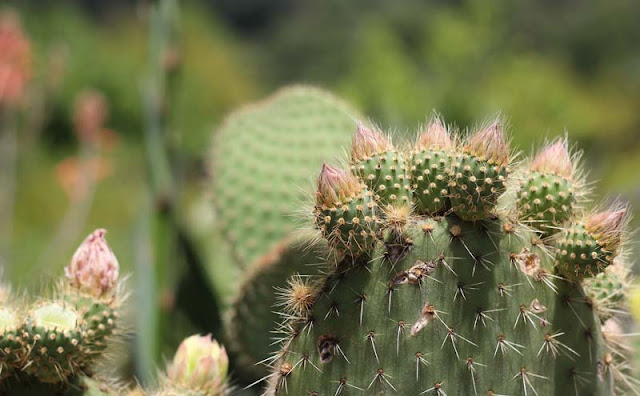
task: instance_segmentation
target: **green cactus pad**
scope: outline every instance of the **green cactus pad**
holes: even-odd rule
[[[278,296],[287,288],[287,280],[296,273],[302,276],[315,273],[317,264],[328,254],[325,248],[310,247],[310,243],[285,241],[277,247],[260,262],[256,262],[243,282],[232,306],[226,325],[226,329],[230,352],[235,354],[239,375],[246,379],[253,381],[268,374],[268,367],[266,362],[279,348],[278,344],[273,342],[274,334],[270,333],[274,326],[281,321],[282,317],[275,312],[274,307],[284,303]]]
[[[450,209],[449,194],[448,188],[449,178],[448,173],[451,163],[451,156],[446,150],[422,150],[413,154],[411,165],[413,196],[416,203],[416,212],[422,214],[440,214]]]
[[[99,358],[101,352],[107,348],[109,340],[117,333],[119,297],[115,295],[104,298],[98,298],[79,292],[75,289],[71,288],[64,288],[60,294],[64,297],[66,303],[79,313],[81,319],[78,325],[82,330],[84,335],[83,340],[84,355],[87,362]]]
[[[410,182],[405,162],[400,153],[394,150],[391,150],[384,153],[374,155],[366,159],[356,162],[352,166],[353,172],[363,180],[372,191],[376,194],[381,205],[386,205],[390,204],[396,206],[410,203],[412,198],[411,193]]]
[[[84,314],[83,316],[86,334],[85,345],[86,350],[93,353],[103,351],[107,346],[108,340],[116,332],[117,312],[107,304],[94,302]]]
[[[361,193],[345,202],[339,207],[315,206],[315,226],[329,242],[330,246],[351,256],[358,256],[361,252],[370,250],[375,242],[378,218],[377,213],[377,205],[372,193],[365,188]]]
[[[466,221],[475,221],[487,219],[494,212],[498,199],[506,190],[504,182],[508,174],[507,167],[491,163],[473,155],[465,154],[455,155],[450,175],[449,191],[453,211],[457,216]]]
[[[614,267],[610,266],[602,272],[593,277],[585,279],[583,283],[586,295],[590,298],[592,303],[597,311],[602,322],[604,322],[614,316],[615,313],[621,310],[625,296],[624,292],[626,284],[624,276],[618,271],[613,271]]]
[[[613,253],[606,250],[587,230],[582,222],[575,222],[566,230],[562,234],[556,245],[558,249],[556,266],[559,272],[568,277],[576,277],[580,278],[594,276],[608,266],[613,263]]]
[[[573,391],[574,384],[554,377],[557,370],[567,375],[572,370],[587,374],[595,383],[578,389],[604,395],[604,384],[596,382],[597,362],[604,354],[598,323],[581,290],[551,276],[553,263],[533,233],[503,220],[470,223],[448,217],[418,223],[400,236],[391,234],[371,257],[387,257],[356,266],[346,263],[327,278],[323,296],[319,298],[311,314],[313,326],[307,320],[296,323],[278,369],[290,372],[276,378],[277,395],[285,395],[284,380],[290,394],[334,395],[340,387],[352,393],[359,387],[372,395],[443,395],[435,391],[438,385],[450,395],[497,394],[523,395],[523,382],[529,394],[550,395]],[[575,325],[576,321],[584,323],[584,328]]]
[[[538,228],[546,231],[547,234],[551,234],[571,216],[576,203],[576,199],[571,180],[559,176],[537,172],[529,172],[521,185],[518,200],[518,206],[521,218],[533,224]]]
[[[225,122],[214,138],[212,168],[215,203],[221,226],[226,236],[231,242],[233,253],[245,268],[280,242],[293,230],[297,228],[297,218],[293,214],[306,199],[304,190],[323,161],[342,156],[342,149],[350,140],[356,124],[356,111],[331,95],[321,90],[305,87],[294,87],[280,91],[262,102],[232,114]]]
[[[46,303],[32,310],[23,329],[22,339],[26,347],[29,361],[23,368],[25,372],[37,377],[40,382],[49,383],[65,382],[69,376],[79,371],[80,363],[83,359],[82,346],[83,339],[81,330],[78,326],[80,317],[76,311],[57,303]]]
[[[618,388],[628,385],[626,363],[603,335],[600,312],[584,289],[582,279],[589,266],[578,267],[581,276],[575,277],[575,265],[559,265],[561,258],[581,259],[580,249],[590,247],[587,258],[611,262],[621,242],[621,231],[628,217],[624,205],[614,205],[613,210],[595,214],[583,221],[598,238],[588,234],[584,224],[573,219],[574,226],[557,239],[541,239],[540,223],[519,223],[515,202],[516,187],[506,195],[508,145],[501,139],[498,123],[472,137],[462,153],[454,153],[447,181],[452,208],[441,217],[406,214],[401,222],[383,219],[372,251],[363,250],[358,257],[344,255],[330,256],[317,275],[317,290],[306,311],[293,315],[287,310],[279,330],[285,332],[269,381],[266,395],[307,395],[320,396],[360,394],[373,395],[510,395],[514,396],[549,395],[613,396]],[[334,193],[319,183],[319,197]],[[348,192],[348,185],[336,194]],[[378,205],[385,198],[377,196]]]

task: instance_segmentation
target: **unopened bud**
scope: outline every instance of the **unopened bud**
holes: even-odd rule
[[[362,188],[356,176],[353,175],[347,171],[328,165],[324,163],[318,179],[317,202],[320,205],[324,205],[331,206],[338,202],[345,202],[345,199],[356,195]]]
[[[441,149],[445,150],[453,148],[453,142],[447,130],[439,118],[434,118],[428,125],[426,130],[420,134],[418,141],[418,147],[421,149]]]
[[[193,390],[200,390],[209,393],[215,394],[223,389],[225,383],[228,367],[228,357],[226,353],[225,348],[212,339],[210,335],[204,336],[194,335],[183,340],[167,370],[168,378],[172,384],[177,385]]]
[[[394,148],[393,147],[388,137],[377,131],[369,128],[360,122],[357,125],[357,129],[352,142],[351,155],[353,161],[358,161],[365,160],[377,154],[381,154]]]
[[[593,214],[588,217],[585,222],[585,227],[590,234],[597,240],[599,244],[606,248],[608,251],[615,252],[621,243],[622,234],[629,219],[629,209],[624,207],[619,209],[610,211],[606,211]]]
[[[18,105],[23,96],[27,82],[31,74],[31,48],[29,40],[25,36],[22,30],[19,17],[16,13],[9,11],[4,11],[0,13],[0,105]]]
[[[465,148],[471,154],[482,158],[490,163],[505,166],[508,164],[509,156],[509,149],[505,140],[501,123],[497,121],[487,127],[473,134]]]
[[[104,236],[106,232],[104,229],[97,229],[87,237],[83,243],[79,246],[74,255],[69,266],[65,267],[65,275],[69,279],[71,286],[76,288],[81,291],[96,297],[100,297],[114,290],[118,281],[119,269],[119,265],[116,257],[107,243]]]
[[[572,177],[573,171],[573,167],[569,151],[565,140],[559,139],[556,142],[546,146],[537,154],[532,163],[531,168],[534,171],[553,174],[559,176],[569,179]]]

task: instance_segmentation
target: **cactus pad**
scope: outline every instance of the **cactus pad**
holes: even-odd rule
[[[221,225],[227,238],[231,241],[233,253],[245,268],[280,242],[297,227],[295,218],[292,214],[306,197],[303,191],[323,161],[341,155],[340,151],[349,141],[354,125],[354,110],[331,95],[320,90],[306,87],[295,87],[280,91],[264,101],[233,114],[226,121],[214,138],[212,169],[215,204]]]
[[[518,204],[521,209],[521,215],[523,219],[535,224],[539,228],[543,229],[548,226],[559,227],[569,218],[576,203],[576,199],[571,181],[561,177],[537,172],[530,172],[523,183],[519,195]]]
[[[464,145],[454,145],[441,155],[452,156],[451,164],[438,161],[433,169],[446,172],[452,211],[436,215],[441,209],[418,209],[416,214],[407,212],[403,221],[390,221],[386,211],[372,242],[361,246],[358,252],[336,248],[307,290],[304,301],[293,289],[285,294],[290,302],[282,306],[284,322],[279,326],[281,350],[273,357],[273,370],[269,377],[268,395],[308,395],[319,396],[361,394],[374,395],[506,395],[521,396],[540,395],[613,396],[628,378],[623,354],[603,334],[601,317],[589,294],[605,279],[596,278],[591,286],[583,279],[610,264],[619,250],[628,207],[580,217],[568,210],[573,226],[556,238],[540,239],[545,232],[533,222],[523,222],[514,201],[498,207],[498,198],[512,200],[520,185],[507,183],[509,149],[498,122],[471,135]],[[350,193],[352,184],[347,176],[324,165],[318,178],[316,213],[323,213],[325,200]],[[341,234],[354,231],[359,222],[341,222]],[[387,198],[376,193],[377,206],[382,206]],[[356,172],[366,184],[367,173]],[[606,287],[621,288],[621,284],[606,283]],[[315,221],[323,236],[322,224]],[[508,186],[514,190],[504,195]]]

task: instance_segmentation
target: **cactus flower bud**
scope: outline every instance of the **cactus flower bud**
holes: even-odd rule
[[[358,161],[365,160],[377,154],[380,154],[392,149],[393,147],[388,137],[385,136],[381,133],[367,127],[362,123],[358,122],[351,149],[351,156],[353,161]]]
[[[79,246],[74,255],[69,266],[65,267],[65,275],[69,280],[71,285],[81,291],[92,295],[96,297],[100,297],[113,291],[118,282],[119,266],[117,259],[104,238],[106,231],[103,229],[97,229],[87,237],[83,243]]]
[[[602,246],[610,252],[615,252],[621,243],[622,234],[629,218],[629,213],[627,208],[623,207],[615,210],[601,212],[590,215],[585,222],[585,228],[598,242]]]
[[[328,165],[324,163],[318,179],[317,201],[318,205],[324,205],[331,206],[338,202],[345,202],[345,199],[353,196],[361,191],[362,187],[358,181],[357,177],[348,172],[338,168]]]
[[[573,167],[568,149],[565,140],[559,139],[556,142],[546,146],[539,152],[533,160],[531,167],[532,170],[543,173],[548,173],[563,177],[567,179],[571,179],[573,174]]]
[[[453,148],[453,142],[447,130],[444,126],[439,118],[434,118],[427,127],[426,131],[421,133],[418,139],[418,147],[421,149],[440,149],[447,150]]]
[[[497,121],[487,127],[477,132],[471,136],[468,143],[465,148],[470,154],[481,157],[488,162],[502,166],[507,166],[509,158],[509,149],[504,137],[503,129],[501,123]]]
[[[3,11],[0,15],[0,105],[7,105],[11,106],[16,105],[20,102],[26,89],[26,86],[31,74],[31,48],[29,41],[23,32],[18,15],[10,11]]]
[[[201,390],[216,395],[223,389],[226,378],[228,366],[228,357],[226,353],[225,348],[212,339],[210,335],[203,336],[193,335],[182,341],[172,361],[169,365],[167,372],[169,381],[174,385],[182,386],[192,390]]]

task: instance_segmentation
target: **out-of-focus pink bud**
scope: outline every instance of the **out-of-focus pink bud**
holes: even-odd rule
[[[393,147],[388,137],[377,131],[369,128],[362,123],[358,121],[356,132],[353,139],[351,150],[351,156],[353,161],[359,161],[367,159],[374,155],[386,152],[387,151],[393,149]]]
[[[505,140],[502,126],[500,122],[496,121],[487,127],[473,134],[464,149],[473,155],[484,158],[488,162],[502,166],[507,166],[509,158],[509,149]]]
[[[17,14],[11,11],[5,11],[0,14],[0,106],[15,106],[19,104],[24,94],[26,85],[31,75],[31,48],[29,40],[23,33],[19,18]]]
[[[362,187],[357,178],[347,171],[329,165],[324,163],[318,179],[317,204],[331,206],[339,202],[345,202],[345,199],[353,196],[360,192]]]
[[[65,274],[69,281],[72,287],[76,288],[82,292],[98,297],[106,295],[115,290],[118,281],[119,271],[119,265],[116,257],[107,243],[104,236],[106,232],[104,229],[97,229],[86,238],[76,251],[70,263],[65,269]]]
[[[569,151],[566,144],[566,141],[559,139],[556,142],[546,146],[537,154],[532,163],[531,168],[534,171],[553,174],[559,176],[569,179],[571,179],[573,174],[573,167]]]
[[[425,131],[420,134],[418,141],[418,147],[421,149],[436,149],[447,150],[453,148],[453,142],[447,130],[439,118],[436,118],[428,124],[426,131]]]
[[[197,335],[193,335],[183,340],[167,370],[168,379],[172,384],[177,385],[194,390],[200,390],[214,394],[216,394],[224,388],[228,367],[228,358],[225,348],[212,339],[210,335],[203,336]]]

